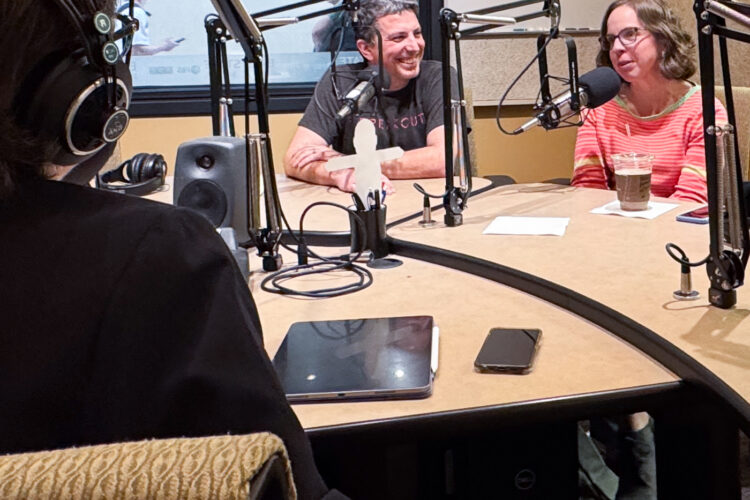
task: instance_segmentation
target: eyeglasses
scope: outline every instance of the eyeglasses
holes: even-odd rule
[[[612,50],[615,39],[619,39],[622,44],[626,46],[634,44],[637,41],[639,32],[647,32],[647,29],[636,27],[626,27],[615,35],[610,34],[599,38],[600,45],[603,51],[608,51]]]

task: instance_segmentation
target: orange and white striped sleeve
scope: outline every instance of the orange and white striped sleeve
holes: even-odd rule
[[[596,125],[597,123],[597,115],[596,110],[590,110],[585,114],[583,123],[579,128],[577,133],[574,157],[574,170],[571,185],[575,186],[608,189],[607,181],[603,163],[601,149],[598,141]]]
[[[673,193],[669,198],[703,203],[707,203],[707,188],[705,156],[705,144],[703,130],[703,120],[702,109],[696,115],[695,121],[692,125],[686,146],[685,163],[681,167],[680,174]],[[716,100],[715,104],[716,110],[716,116],[715,120],[717,124],[723,124],[728,122],[727,112],[720,101]]]

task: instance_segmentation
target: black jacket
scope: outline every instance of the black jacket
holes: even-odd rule
[[[264,348],[257,309],[227,247],[205,219],[187,210],[135,198],[52,181],[40,181],[28,187],[12,202],[0,203],[0,454],[150,438],[247,433],[266,430],[281,436],[288,449],[300,498],[320,498],[327,490],[315,467],[309,443],[286,399]]]

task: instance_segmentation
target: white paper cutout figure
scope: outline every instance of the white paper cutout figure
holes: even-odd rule
[[[356,154],[347,156],[336,157],[328,160],[325,168],[329,171],[333,171],[348,168],[355,168],[355,191],[368,210],[368,196],[370,192],[377,193],[380,197],[382,172],[380,163],[399,158],[405,153],[401,147],[394,147],[377,150],[377,137],[374,124],[368,119],[361,119],[356,125],[353,139],[353,143]]]

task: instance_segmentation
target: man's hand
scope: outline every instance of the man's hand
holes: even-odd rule
[[[395,189],[390,179],[384,174],[383,174],[381,178],[382,188],[389,195],[394,193]]]
[[[331,177],[334,181],[336,187],[342,191],[347,192],[354,192],[356,186],[354,178],[355,178],[354,171],[353,167],[348,169],[344,169],[331,172]]]
[[[286,175],[304,181],[332,186],[346,192],[354,192],[355,188],[354,170],[350,168],[329,172],[326,168],[326,164],[331,158],[345,156],[327,144],[326,140],[310,130],[299,126],[287,150],[284,160],[284,168]],[[387,195],[395,191],[390,179],[392,177],[382,168],[381,184]],[[381,168],[386,165],[382,162]]]
[[[381,163],[381,170],[389,179],[400,179],[437,178],[445,175],[444,154],[444,128],[440,125],[427,134],[427,142],[425,147],[405,151],[401,158]]]
[[[164,39],[161,45],[161,51],[170,51],[179,46],[180,42],[176,41],[176,39],[174,38],[168,38]]]
[[[289,165],[293,168],[300,169],[318,161],[327,161],[331,158],[343,155],[336,151],[329,146],[315,145],[308,145],[300,148],[292,154],[289,160]]]

